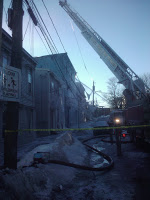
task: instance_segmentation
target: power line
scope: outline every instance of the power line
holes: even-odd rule
[[[23,39],[24,41],[27,31],[31,18],[29,16],[29,20],[24,34]]]
[[[63,76],[63,78],[65,81],[69,89],[72,91],[63,73],[60,67],[59,66],[59,65],[56,59],[55,60],[55,56],[54,58],[55,62],[58,67],[60,71]],[[73,84],[74,83],[76,87],[80,94],[80,91],[77,86],[74,82],[73,80]],[[38,8],[37,10],[37,6],[36,8],[36,9],[39,14]],[[75,96],[73,93],[73,92],[71,93]],[[31,2],[35,3],[33,1]],[[54,53],[52,52],[51,50],[52,54]],[[69,76],[71,77],[70,74]],[[34,4],[34,5],[35,5],[36,4]],[[43,21],[43,20],[42,19],[42,21]],[[72,79],[71,78],[71,80],[72,80]],[[82,94],[81,95],[82,97]],[[78,99],[77,98],[77,100],[78,100]]]
[[[50,38],[53,44],[53,47],[56,53],[58,53],[57,47],[56,46],[47,28],[38,10],[33,0],[31,0],[40,18],[48,34],[48,35]]]
[[[51,21],[54,28],[59,39],[62,46],[64,50],[65,53],[66,51],[63,44],[61,39],[59,35],[57,30],[53,21],[47,8],[44,2],[44,0],[42,0],[44,6],[46,10]]]
[[[40,28],[44,38],[45,38],[47,44],[51,50],[52,52],[57,53],[58,51],[53,40],[52,39],[52,38],[43,20],[36,6],[33,1],[34,0],[30,0],[30,2],[31,3],[29,4],[28,0],[25,0],[26,4],[27,4],[28,8],[27,10],[29,14],[32,19],[34,24]],[[44,23],[44,26],[48,34],[48,36],[46,33],[42,25],[41,26],[41,21],[43,25]],[[31,4],[33,5],[30,6],[30,5]],[[31,8],[32,6],[32,10]],[[34,13],[33,11],[34,9]],[[35,16],[36,14],[36,18]]]
[[[49,47],[50,51],[53,52],[54,49],[55,53],[56,53],[56,52],[53,46],[51,43],[51,42],[45,32],[43,27],[42,26],[40,22],[39,16],[38,15],[33,6],[33,4],[32,5],[33,8],[31,8],[35,10],[34,11],[33,14],[35,11],[36,17],[36,21],[37,19],[39,29],[40,29],[43,36],[46,42],[48,47]],[[37,29],[36,30],[38,33],[38,34],[40,37],[49,55],[49,53],[47,49],[46,46],[43,41],[41,36],[40,35]],[[26,1],[28,6],[30,6],[27,0]],[[32,4],[33,2],[32,1],[32,0],[31,1]],[[52,48],[53,47],[53,51]]]
[[[45,28],[47,29],[45,24],[44,23],[42,18],[34,2],[33,1],[33,0],[30,1],[33,3],[33,4],[35,8],[37,13],[36,13],[38,20],[38,22],[39,26],[37,27],[39,27],[44,38],[53,56],[53,52],[47,41],[48,37],[44,31],[43,27],[42,26],[39,22],[39,18],[38,17],[39,15],[42,22],[43,23]],[[75,94],[74,94],[67,81],[60,67],[58,62],[57,61],[55,57],[54,58],[55,62],[61,73],[63,77],[63,79],[66,83],[67,87],[69,88],[71,92],[77,100],[78,102],[78,99],[77,99]],[[74,81],[71,79],[75,85],[77,89],[79,92],[80,94],[80,91]],[[29,7],[29,4],[27,0],[26,1],[26,2]],[[46,38],[47,36],[47,40]],[[81,95],[82,97],[82,94]]]
[[[71,80],[73,81],[74,84],[74,83],[77,89],[81,95],[82,97],[82,95],[76,84],[75,84],[75,82],[72,80],[72,78],[71,78]],[[36,6],[34,3],[33,0],[31,0],[33,3],[39,15],[39,12]],[[59,65],[56,60],[55,61],[57,65],[59,67]],[[62,74],[63,74],[60,68],[59,68]],[[68,87],[70,88],[67,82]],[[43,2],[44,3],[44,1],[42,0]],[[47,8],[46,9],[48,11]],[[69,75],[70,77],[72,77]],[[43,19],[42,22],[43,22]],[[50,15],[49,16],[50,17]],[[40,17],[41,18],[41,16]],[[64,75],[63,76],[64,77]],[[45,5],[45,4],[44,4]],[[49,12],[48,12],[49,13]],[[56,31],[57,31],[57,30]],[[52,52],[52,51],[51,52]],[[53,53],[52,54],[53,54]],[[54,59],[55,59],[55,58]]]
[[[92,91],[94,91],[92,89],[80,81],[82,85],[83,85]],[[105,101],[105,99],[100,95],[96,92],[95,93]],[[77,80],[77,79],[76,78],[76,80]]]
[[[83,56],[81,50],[77,37],[73,26],[71,22],[72,21],[70,21],[74,35],[76,41],[79,51],[83,64],[89,76],[89,73],[86,66]]]
[[[43,40],[36,27],[35,28],[40,38],[46,49],[48,53],[49,54],[48,50]]]

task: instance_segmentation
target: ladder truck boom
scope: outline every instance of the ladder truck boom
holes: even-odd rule
[[[143,82],[127,64],[120,58],[117,54],[103,39],[77,12],[70,7],[66,0],[64,1],[59,1],[60,6],[63,8],[72,19],[77,26],[81,31],[81,33],[87,41],[93,48],[115,76],[116,76],[119,81],[119,83],[123,84],[124,86],[129,92],[131,94],[136,98],[134,99],[145,99],[147,95],[146,94],[147,91],[150,91],[147,85],[146,86]]]

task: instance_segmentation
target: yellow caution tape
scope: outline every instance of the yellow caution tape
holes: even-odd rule
[[[128,126],[112,127],[106,127],[90,128],[78,128],[62,129],[26,129],[10,130],[5,130],[5,133],[20,132],[27,132],[31,131],[42,132],[46,131],[44,132],[49,132],[53,131],[51,132],[66,131],[75,131],[90,130],[105,130],[118,129],[122,129],[137,128],[141,128],[150,127],[150,125],[137,125],[133,126]]]

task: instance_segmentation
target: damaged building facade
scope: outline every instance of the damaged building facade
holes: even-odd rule
[[[37,127],[42,128],[45,123],[47,128],[62,128],[77,127],[80,123],[84,122],[84,111],[86,102],[84,94],[84,90],[79,83],[75,82],[75,78],[76,72],[66,52],[61,54],[47,55],[48,56],[36,57],[35,60],[37,61],[36,74],[36,99],[37,121]],[[42,112],[46,114],[43,119],[40,117]],[[41,84],[41,79],[46,83]],[[44,118],[46,122],[41,122]],[[44,80],[43,74],[46,78]],[[40,93],[37,91],[43,91]],[[50,102],[50,104],[47,103]]]

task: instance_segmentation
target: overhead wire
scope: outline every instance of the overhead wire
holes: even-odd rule
[[[75,82],[70,75],[69,72],[68,72],[68,75],[70,76],[71,80],[77,89],[80,94],[82,96],[84,95],[81,92]],[[64,64],[64,65],[67,68],[67,66]],[[68,71],[68,70],[67,71]]]
[[[45,7],[51,20],[54,27],[55,27],[54,22],[53,24],[52,18],[51,18],[47,8],[43,0],[42,0]],[[77,89],[79,92],[80,93],[81,93],[77,86],[73,80],[71,79],[75,85]],[[55,29],[58,34],[56,27]],[[63,43],[62,46],[64,47]],[[32,1],[34,0],[30,0]],[[59,40],[61,41],[61,39]],[[58,36],[59,38],[59,35]],[[61,42],[61,43],[62,43],[63,42]],[[65,49],[64,48],[64,50],[65,50]],[[83,94],[81,94],[81,95],[82,95]]]
[[[53,45],[47,35],[45,31],[44,30],[43,25],[42,27],[41,21],[42,21],[44,20],[39,20],[43,17],[39,16],[39,12],[36,11],[38,11],[37,6],[35,10],[35,4],[32,3],[35,3],[31,0],[30,1],[31,6],[28,4],[30,3],[26,4],[31,7],[33,8],[31,9],[34,10],[34,14],[36,15],[36,19],[38,20],[38,25],[37,25],[41,31],[42,34],[46,42],[48,47],[49,47],[50,51],[56,53],[56,51]],[[26,0],[27,3],[29,1]]]
[[[70,20],[71,25],[75,38],[81,56],[81,58],[83,62],[83,64],[88,74],[90,76],[90,75],[87,69],[81,50],[79,43],[78,42],[77,36],[76,37],[75,31],[73,26]],[[63,7],[64,8],[64,7]],[[65,9],[64,10],[65,10]]]
[[[79,51],[83,64],[89,76],[89,72],[88,71],[83,57],[79,43],[74,29],[72,22],[70,20],[71,25],[74,35],[76,41]]]
[[[61,70],[57,61],[54,56],[54,59],[56,63],[56,64],[63,75],[63,77],[65,77]],[[76,87],[79,92],[80,93],[81,93],[77,86],[73,80],[73,84],[74,83]],[[70,88],[71,91],[71,89],[70,87],[67,81],[67,85],[69,89]],[[63,80],[68,81],[66,79]],[[71,77],[70,74],[69,76]],[[53,52],[52,53],[53,55]],[[72,80],[72,79],[71,78],[71,80]],[[83,94],[81,94],[81,95],[82,95]],[[78,99],[77,98],[77,100],[78,100]]]
[[[55,57],[54,58],[55,62],[57,65],[60,71],[63,76],[63,80],[65,81],[68,88],[69,90],[70,88],[70,90],[73,95],[77,100],[78,102],[79,98],[78,100],[76,96],[74,93],[68,83],[59,65]]]
[[[49,55],[49,53],[45,44],[37,29],[36,28],[35,26],[35,28],[36,30],[45,47],[48,53]],[[80,99],[77,99],[75,95],[72,91],[66,79],[65,80],[67,85],[70,90],[74,96],[77,101]],[[40,28],[40,29],[44,38],[45,38],[46,43],[47,42],[44,32],[43,28],[42,27],[41,25]],[[64,78],[65,78],[63,73],[60,68],[58,63],[55,59],[55,61],[61,72]],[[28,26],[27,24],[26,30],[24,35],[24,39],[26,34],[26,33],[29,26],[29,20],[28,22]],[[53,55],[53,53],[49,45],[48,46],[52,53]],[[24,1],[28,7],[29,3],[28,5],[26,1]],[[6,9],[5,11],[5,12],[7,16]]]
[[[31,18],[29,16],[29,20],[24,34],[23,39],[24,40],[27,32],[27,28],[28,29]]]
[[[80,81],[82,85],[83,85],[92,91],[94,91],[92,89]],[[96,92],[95,91],[96,95],[97,95],[103,99],[104,101],[105,99],[103,97]],[[76,78],[76,80],[77,80],[77,79]]]
[[[44,6],[47,12],[50,19],[55,30],[57,35],[64,50],[64,52],[66,52],[65,48],[59,35],[54,23],[51,16],[50,15],[50,14],[44,2],[44,0],[42,0]]]
[[[78,87],[72,79],[71,79],[75,85],[77,89],[81,95],[82,97],[82,95],[79,89],[78,88]],[[34,2],[32,1],[34,0],[30,0],[33,4]],[[36,9],[38,11],[37,6]],[[51,50],[52,54],[54,53],[52,52]],[[69,76],[71,77],[70,74]],[[36,4],[34,4],[34,5],[35,5]],[[38,12],[38,13],[39,13],[40,12]],[[55,59],[55,58],[54,57],[54,59]],[[57,64],[58,66],[58,63]],[[69,86],[68,85],[68,87],[69,87]]]
[[[41,24],[40,25],[40,21],[39,18],[40,16],[40,18],[42,22],[43,23],[44,23],[42,17],[41,16],[33,0],[30,0],[30,2],[32,2],[34,6],[34,7],[36,10],[36,16],[38,19],[38,27],[39,27],[44,38],[53,56],[54,54],[51,48],[48,44],[47,39],[46,41],[46,36],[48,39],[48,37],[45,33]],[[61,73],[63,77],[63,79],[66,83],[67,86],[70,90],[73,95],[76,99],[77,101],[80,99],[77,99],[75,94],[73,92],[66,79],[60,67],[58,62],[57,61],[55,57],[54,58],[55,62]],[[80,94],[80,91],[76,85],[75,82],[73,82],[77,88]],[[46,25],[44,24],[44,28]],[[26,0],[26,4],[27,2],[27,0]],[[80,96],[77,97],[80,98]],[[29,5],[28,3],[27,5]],[[38,18],[38,14],[39,16]]]
[[[47,8],[44,2],[44,0],[42,0],[43,4],[45,8],[52,23],[55,30],[60,41],[65,52],[66,52],[66,51],[60,37],[58,33],[54,23]],[[76,87],[77,87],[75,83],[74,83]],[[71,80],[74,82],[72,79]],[[79,90],[78,87],[77,89]],[[81,95],[82,95],[82,94],[81,93]]]
[[[48,34],[48,35],[50,38],[53,45],[53,47],[55,51],[55,53],[58,53],[57,47],[56,46],[47,28],[38,10],[33,0],[30,1],[33,3],[34,7],[36,10],[40,18],[40,19],[42,22]],[[47,38],[48,38],[48,37],[47,36]]]
[[[40,34],[37,28],[36,29],[36,25],[35,28],[40,38],[46,49],[48,53],[49,55],[50,53],[48,51],[48,50]]]
[[[44,28],[46,25],[44,24],[45,26],[44,27],[41,25],[43,24],[43,20],[41,16],[41,14],[39,17],[39,12],[34,2],[32,1],[34,0],[30,0],[32,6],[32,10],[34,10],[34,14],[35,14],[38,21],[38,25],[37,25],[39,28],[46,42],[46,43],[52,54],[55,53],[56,53],[59,51],[55,49],[55,43],[54,46],[50,40],[51,39],[52,39],[51,35],[49,40],[49,37],[46,33],[44,29]],[[42,24],[41,23],[42,21]],[[49,34],[50,36],[50,33]]]
[[[78,76],[77,77],[75,80],[80,82],[81,84],[86,86],[86,85],[81,82]],[[89,89],[92,91],[91,94],[89,95],[90,97],[93,91],[90,87]],[[85,92],[87,93],[86,90]],[[77,80],[77,78],[78,78],[78,79]],[[88,87],[89,86],[87,86],[87,87]]]
[[[80,46],[76,35],[75,30],[71,21],[70,22],[74,35],[76,41],[79,51],[83,64],[90,78],[90,76],[89,71],[88,71],[84,60]],[[79,79],[79,78],[78,77],[78,79]],[[81,82],[81,84],[82,84],[82,83]],[[90,93],[90,95],[91,95],[91,94]]]
[[[50,42],[51,37],[50,35],[50,40],[46,33],[41,23],[41,20],[44,25],[45,25],[43,21],[40,19],[42,18],[37,11],[39,10],[37,9],[36,9],[34,5],[36,5],[32,3],[35,3],[31,0],[30,1],[30,5],[28,1],[29,0],[25,0],[25,4],[26,2],[28,9],[30,7],[31,8],[32,6],[32,11],[35,11],[33,12],[36,16],[36,18],[38,22],[37,26],[38,26],[41,31],[44,38],[51,51],[52,52],[57,53],[57,51],[51,41]]]

